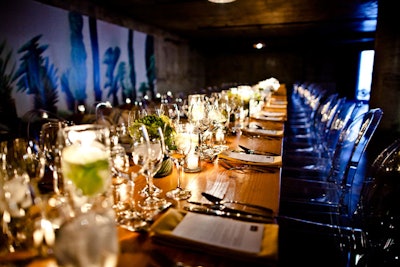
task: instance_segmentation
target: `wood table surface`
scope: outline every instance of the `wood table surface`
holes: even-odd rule
[[[191,201],[208,202],[200,193],[204,191],[224,196],[224,199],[241,201],[259,205],[270,208],[274,211],[274,215],[278,215],[279,209],[281,167],[277,167],[274,172],[268,172],[227,170],[219,164],[219,158],[213,162],[206,162],[202,161],[202,168],[201,172],[195,173],[184,173],[182,180],[182,186],[191,190],[192,194]],[[137,233],[133,233],[123,229],[119,229],[121,244],[121,253],[118,266],[177,266],[181,263],[185,266],[245,266],[249,263],[213,255],[208,255],[189,248],[185,249],[179,249],[158,244],[153,243],[148,237]],[[248,137],[238,133],[239,134],[227,137],[227,145],[232,149],[237,149],[239,144],[243,145],[249,148],[278,154],[282,154],[282,138],[275,138],[269,139]],[[172,174],[166,177],[154,179],[154,184],[163,189],[162,197],[166,192],[176,187],[177,182],[175,169]],[[257,121],[266,128],[283,129],[283,122]],[[181,209],[187,204],[186,200],[176,202],[169,199],[173,204],[174,208]],[[137,190],[141,190],[145,184],[145,180],[139,178],[136,184]]]
[[[191,201],[207,202],[201,195],[202,191],[223,195],[224,199],[241,201],[271,208],[276,216],[278,216],[280,191],[281,167],[277,167],[274,172],[267,172],[228,170],[222,167],[218,159],[213,162],[202,162],[202,171],[197,173],[184,173],[182,180],[182,186],[192,190]],[[148,233],[131,232],[122,228],[118,228],[120,244],[120,253],[117,265],[121,267],[136,266],[208,266],[248,266],[248,263],[235,259],[202,253],[190,247],[183,249],[154,243],[150,238]],[[283,137],[275,138],[252,138],[239,133],[226,137],[227,145],[232,149],[237,149],[237,145],[241,144],[249,148],[278,154],[282,153]],[[176,187],[177,183],[176,169],[166,177],[154,179],[154,184],[162,189],[161,197],[168,191]],[[257,120],[264,127],[283,131],[284,122]],[[53,260],[36,260],[29,266],[56,266]],[[135,183],[135,192],[141,190],[145,185],[145,177],[138,177]],[[169,199],[175,209],[181,209],[187,204],[186,200],[176,202]],[[282,100],[286,99],[286,95],[274,96]]]

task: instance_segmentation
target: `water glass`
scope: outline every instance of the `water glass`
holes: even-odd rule
[[[92,209],[88,212],[79,214],[70,220],[66,221],[58,231],[54,249],[54,254],[57,260],[57,265],[62,266],[87,267],[116,267],[119,250],[117,229],[115,223],[115,217],[112,209],[103,209]]]
[[[67,126],[61,130],[64,140],[64,146],[61,153],[61,168],[65,183],[66,192],[70,197],[73,207],[70,217],[65,219],[57,231],[54,249],[54,253],[58,264],[62,266],[69,266],[84,267],[88,266],[105,267],[112,267],[116,266],[119,247],[118,242],[117,228],[111,193],[111,174],[110,131],[106,126],[91,124]]]
[[[65,188],[71,196],[74,204],[82,209],[89,208],[98,197],[110,193],[112,172],[111,171],[110,140],[110,131],[106,126],[91,124],[69,126],[62,129],[64,144],[61,155],[61,168],[65,184]]]

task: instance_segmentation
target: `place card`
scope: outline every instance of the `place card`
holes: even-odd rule
[[[220,217],[194,213],[188,213],[176,227],[172,232],[173,235],[200,243],[251,253],[260,253],[263,238],[264,228],[264,224],[236,220]]]
[[[265,265],[266,262],[276,262],[278,259],[278,241],[279,225],[274,223],[262,224],[263,228],[262,240],[254,243],[251,250],[248,249],[242,250],[236,244],[233,249],[223,246],[218,246],[209,243],[198,242],[188,239],[186,234],[179,236],[173,233],[175,229],[187,215],[193,216],[193,213],[172,208],[169,208],[165,213],[161,214],[160,218],[155,221],[151,226],[150,235],[152,241],[169,246],[181,248],[190,248],[208,254],[230,257],[234,259],[249,260]],[[207,231],[202,235],[209,235],[214,226],[215,219],[219,219],[237,221],[241,224],[260,225],[257,223],[249,222],[216,216],[194,213],[196,215],[208,216],[213,223],[211,226],[202,228],[203,231]],[[194,227],[202,224],[195,216],[192,225]],[[246,251],[258,251],[255,253],[250,253]],[[242,243],[246,240],[239,239]],[[245,239],[250,238],[246,235]],[[257,231],[262,229],[253,229]],[[257,236],[261,235],[259,232]]]

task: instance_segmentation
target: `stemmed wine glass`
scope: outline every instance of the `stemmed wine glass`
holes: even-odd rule
[[[39,144],[45,158],[45,170],[43,180],[41,185],[43,190],[48,191],[53,191],[54,195],[60,197],[63,193],[63,180],[62,178],[60,161],[61,157],[62,139],[61,130],[68,125],[66,122],[60,121],[52,121],[46,123],[42,125],[40,133]],[[51,183],[51,188],[45,188],[49,185],[47,183]]]
[[[117,223],[122,227],[131,231],[139,231],[144,229],[147,227],[147,223],[143,218],[141,212],[137,210],[134,195],[135,182],[134,180],[138,173],[143,173],[144,168],[148,160],[148,155],[149,143],[147,131],[144,125],[139,125],[139,126],[131,129],[130,134],[133,140],[131,150],[132,148],[132,160],[134,165],[135,171],[130,174],[128,173],[129,165],[129,158],[127,157],[126,150],[121,145],[115,144],[111,150],[112,168],[115,177],[113,180],[114,210],[116,211],[117,219]]]
[[[189,127],[184,127],[187,125],[182,124],[178,124],[176,128],[175,145],[177,149],[170,151],[170,155],[174,160],[178,173],[177,184],[176,188],[166,193],[167,197],[177,200],[187,199],[191,197],[191,191],[182,187],[181,182],[183,171],[183,165],[186,157],[190,151],[193,147],[191,139],[192,139],[192,135],[191,131],[187,131]]]
[[[156,112],[156,111],[148,109],[147,110],[143,108],[138,107],[133,109],[129,112],[128,119],[128,125],[129,133],[132,138],[136,138],[132,135],[134,134],[133,130],[135,130],[138,126],[143,125],[145,128],[146,126],[139,121],[142,119],[146,116],[153,113],[150,112]],[[152,191],[154,195],[158,195],[163,191],[152,183],[151,188],[152,186],[151,191]],[[141,190],[141,195],[144,196],[148,196],[149,194],[150,189],[149,188],[149,184],[145,184],[147,185]],[[146,127],[147,134],[146,132],[147,137],[149,134]],[[153,129],[149,131],[153,132]],[[158,113],[157,116],[159,115]]]
[[[160,115],[164,115],[168,117],[173,125],[174,126],[178,125],[180,121],[180,111],[177,104],[175,103],[162,103],[160,106]]]
[[[2,190],[1,201],[4,201],[3,222],[3,230],[8,237],[8,242],[7,246],[10,252],[15,252],[21,249],[26,250],[34,247],[40,250],[39,253],[45,252],[44,240],[48,245],[52,245],[52,240],[54,240],[54,233],[51,224],[45,217],[42,196],[38,188],[38,183],[43,176],[44,170],[44,158],[37,143],[33,140],[28,140],[21,138],[17,138],[12,140],[2,142],[1,147],[1,167],[0,174],[2,177]],[[32,209],[35,205],[38,209]],[[33,210],[38,212],[32,213]]]
[[[151,221],[153,215],[166,208],[172,204],[168,202],[167,203],[166,199],[157,197],[153,190],[153,178],[161,166],[164,158],[165,150],[164,137],[162,129],[158,127],[155,133],[151,132],[147,128],[148,134],[148,140],[149,142],[148,149],[135,149],[134,147],[132,154],[133,158],[142,157],[147,157],[147,162],[143,166],[143,174],[146,178],[147,186],[148,189],[147,196],[140,204],[141,208],[148,213],[148,217]],[[137,139],[143,139],[146,137],[137,136],[133,133],[134,144]]]

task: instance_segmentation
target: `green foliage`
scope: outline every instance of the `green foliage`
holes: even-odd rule
[[[158,137],[158,133],[157,130],[159,126],[163,131],[165,144],[168,148],[168,149],[173,150],[175,149],[174,139],[175,135],[175,131],[170,120],[167,116],[163,115],[158,116],[154,115],[146,115],[145,117],[136,120],[129,130],[130,132],[134,132],[132,128],[138,127],[142,124],[145,125],[148,132],[150,138],[154,137]]]

